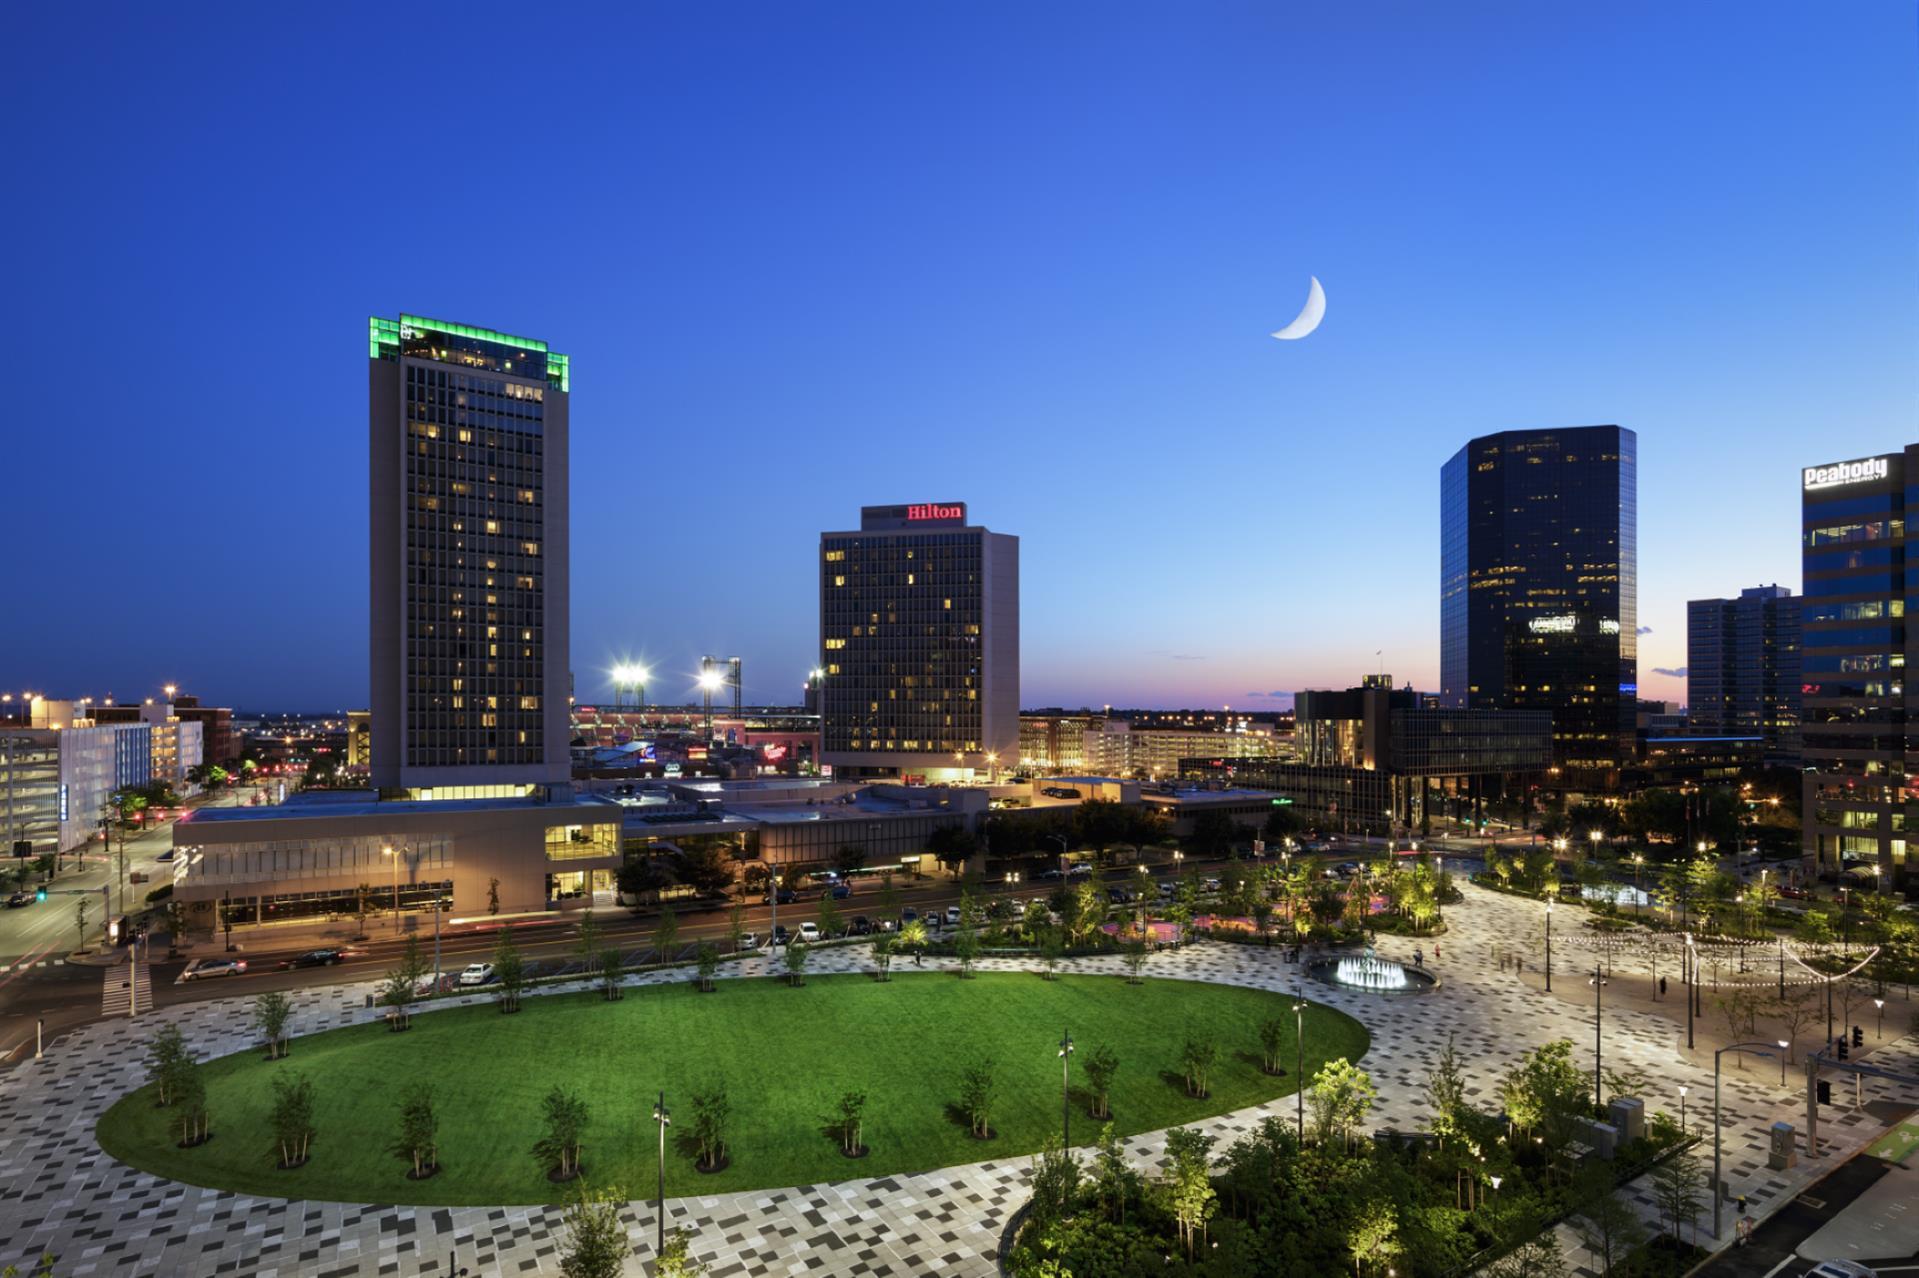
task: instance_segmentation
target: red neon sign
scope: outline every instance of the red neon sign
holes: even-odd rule
[[[965,504],[948,505],[936,504],[920,504],[907,506],[907,521],[956,520],[964,521],[965,516]]]

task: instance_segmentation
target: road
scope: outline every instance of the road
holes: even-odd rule
[[[60,962],[75,940],[72,907],[54,905],[73,897],[53,897],[47,904],[7,913],[39,915],[51,921],[49,962],[0,973],[0,1065],[32,1054],[37,1030],[50,1042],[60,1034],[103,1017],[103,968]],[[310,938],[278,947],[255,936],[241,955],[248,971],[236,976],[177,983],[187,958],[167,959],[163,945],[149,956],[153,1003],[160,1008],[197,1000],[312,988],[376,978],[392,968],[406,941],[387,918],[368,916],[368,941],[351,944],[347,959],[333,966],[282,970],[279,962],[316,946]],[[577,964],[578,914],[512,924],[521,955],[544,976]],[[656,916],[619,909],[598,912],[602,946],[618,945],[632,964],[652,958]],[[473,962],[491,957],[499,928],[487,925],[443,932],[438,947],[440,971],[450,974]],[[730,905],[680,911],[677,954],[685,958],[702,939],[730,947]],[[900,906],[926,914],[959,904],[962,884],[943,875],[895,882]],[[775,917],[791,931],[819,914],[819,894],[809,891],[797,901],[774,909],[758,902],[745,907],[745,928],[765,938]],[[1025,901],[1050,895],[1058,881],[1028,881],[1015,884],[986,882],[980,892],[988,903],[1009,895]],[[844,921],[879,914],[877,889],[869,887],[835,903]],[[1147,877],[1128,865],[1095,877],[1102,886],[1136,886]],[[1227,862],[1187,860],[1178,867],[1213,874]],[[417,936],[430,963],[435,949],[430,925]],[[1152,879],[1171,878],[1176,868],[1168,864],[1152,867]],[[1334,862],[1361,854],[1345,848],[1324,858]],[[89,867],[96,887],[105,872]],[[113,969],[115,980],[124,979],[125,965]],[[142,851],[157,856],[164,843]]]

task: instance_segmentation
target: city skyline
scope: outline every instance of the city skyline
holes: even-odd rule
[[[1640,437],[1640,692],[1684,698],[1685,603],[1775,581],[1799,591],[1796,515],[1801,467],[1892,451],[1908,439],[1915,377],[1910,181],[1902,169],[1905,15],[1755,10],[1738,26],[1647,9],[1609,16],[1509,12],[1460,22],[1400,10],[1405,49],[1359,22],[1219,11],[1172,29],[1138,16],[1101,25],[1097,54],[1043,55],[1077,30],[1073,11],[1023,17],[1019,42],[930,14],[821,27],[779,16],[741,49],[694,19],[660,18],[624,34],[678,54],[646,89],[619,90],[598,53],[530,75],[556,94],[555,165],[584,189],[563,207],[505,188],[497,219],[440,219],[428,237],[362,224],[404,166],[362,145],[391,108],[341,102],[341,85],[393,83],[395,53],[362,53],[344,20],[314,30],[310,80],[250,70],[235,48],[268,32],[130,23],[102,44],[71,41],[55,11],[28,15],[46,59],[4,92],[34,129],[26,168],[62,178],[59,193],[8,214],[28,254],[8,335],[37,358],[19,399],[17,518],[58,534],[62,565],[28,570],[34,622],[0,639],[0,679],[40,691],[140,699],[171,681],[223,705],[333,709],[366,703],[364,458],[355,335],[366,315],[408,311],[541,335],[578,359],[571,667],[580,701],[606,699],[618,660],[652,665],[657,700],[687,700],[704,651],[743,656],[747,701],[797,703],[818,634],[810,535],[859,505],[966,497],[980,521],[1023,538],[1023,704],[1275,708],[1303,687],[1346,687],[1377,665],[1425,690],[1438,681],[1438,467],[1468,439],[1502,430],[1618,422]],[[116,131],[79,95],[75,57],[104,62],[151,111]],[[564,244],[565,269],[529,276],[463,269],[515,238]],[[98,607],[115,590],[139,590],[152,609],[137,656]],[[1310,338],[1274,344],[1314,275],[1326,285],[1327,318]],[[726,108],[724,88],[749,78],[791,107],[775,121]],[[1601,72],[1643,86],[1629,101],[1587,92]],[[424,102],[458,76],[410,70]],[[923,83],[887,71],[888,52],[910,51]],[[289,351],[298,351],[299,393],[283,393]],[[115,377],[93,371],[112,333]],[[1812,79],[1787,102],[1768,86]]]

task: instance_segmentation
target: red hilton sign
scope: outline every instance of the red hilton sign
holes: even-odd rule
[[[966,512],[964,504],[945,505],[941,504],[918,504],[907,506],[907,518],[908,522],[933,521],[964,521]]]

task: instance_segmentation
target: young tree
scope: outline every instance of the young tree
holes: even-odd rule
[[[1166,1133],[1166,1153],[1169,1161],[1160,1188],[1191,1262],[1199,1235],[1217,1208],[1217,1196],[1210,1179],[1210,1150],[1215,1138],[1193,1129],[1173,1128]]]
[[[698,1278],[707,1273],[707,1267],[691,1258],[690,1251],[692,1236],[686,1229],[677,1228],[667,1232],[665,1243],[656,1261],[655,1278]]]
[[[81,896],[76,901],[75,917],[76,927],[76,949],[85,949],[87,942],[87,928],[90,900],[90,896]]]
[[[1090,1096],[1090,1110],[1092,1117],[1099,1119],[1111,1119],[1109,1101],[1111,1087],[1119,1066],[1119,1059],[1110,1047],[1102,1044],[1096,1046],[1081,1059],[1081,1067],[1086,1079]]]
[[[1284,1073],[1281,1056],[1289,1028],[1286,1019],[1277,1016],[1265,1019],[1259,1025],[1257,1031],[1262,1053],[1262,1064],[1266,1073],[1277,1076]]]
[[[291,1000],[285,992],[273,991],[255,998],[251,1024],[265,1037],[269,1059],[277,1059],[287,1054],[287,1028],[292,1010]]]
[[[822,938],[830,938],[839,934],[844,926],[842,915],[830,890],[820,898],[816,921]]]
[[[1651,1177],[1653,1196],[1675,1242],[1681,1242],[1681,1226],[1692,1226],[1696,1237],[1696,1222],[1701,1209],[1706,1183],[1700,1162],[1689,1154],[1681,1153],[1668,1159],[1656,1168]]]
[[[925,847],[948,872],[956,875],[975,854],[978,846],[975,836],[962,825],[948,824],[936,828],[929,834]]]
[[[1127,1206],[1139,1197],[1142,1179],[1127,1160],[1123,1148],[1111,1122],[1101,1125],[1094,1165],[1093,1192],[1104,1218],[1114,1223],[1123,1223]]]
[[[1044,1139],[1041,1148],[1033,1157],[1029,1219],[1040,1229],[1070,1214],[1078,1196],[1082,1170],[1076,1155],[1063,1147],[1060,1136],[1049,1132]]]
[[[1592,1256],[1600,1274],[1610,1276],[1616,1263],[1622,1262],[1646,1237],[1636,1211],[1613,1191],[1610,1168],[1599,1166],[1584,1174],[1576,1190],[1576,1200],[1582,1203],[1572,1223],[1581,1243]]]
[[[1065,941],[1063,932],[1058,928],[1048,926],[1041,929],[1038,935],[1038,946],[1044,967],[1044,979],[1051,981],[1057,979],[1059,965],[1064,957]]]
[[[728,936],[731,952],[736,954],[740,951],[746,931],[746,917],[744,905],[736,903],[728,911]]]
[[[1127,942],[1123,948],[1123,960],[1128,972],[1128,983],[1132,985],[1142,984],[1142,972],[1148,956],[1148,950],[1144,939],[1136,938]]]
[[[805,982],[804,973],[809,954],[809,947],[796,941],[788,945],[785,952],[785,962],[789,985],[796,988],[804,986]]]
[[[148,1044],[146,1062],[149,1081],[155,1086],[160,1106],[167,1106],[175,1101],[182,1063],[192,1060],[178,1025],[169,1021],[158,1030]]]
[[[367,940],[366,919],[373,910],[374,890],[370,884],[362,882],[356,887],[354,895],[354,911],[356,918],[355,940]]]
[[[623,997],[622,980],[624,966],[621,952],[617,946],[610,945],[601,950],[597,958],[597,966],[603,998],[608,1001],[617,1001]]]
[[[1509,1117],[1521,1132],[1539,1135],[1550,1150],[1557,1152],[1572,1138],[1575,1120],[1584,1112],[1590,1096],[1589,1077],[1571,1062],[1571,1041],[1563,1039],[1545,1044],[1528,1053],[1500,1085],[1499,1096]]]
[[[656,961],[662,963],[673,963],[679,954],[679,924],[676,913],[670,905],[662,908],[655,925],[652,938]]]
[[[1210,1070],[1217,1057],[1217,1044],[1198,1026],[1189,1026],[1182,1044],[1179,1057],[1185,1075],[1187,1095],[1202,1099],[1209,1095],[1208,1080]]]
[[[703,1170],[716,1170],[727,1162],[725,1137],[731,1109],[725,1081],[715,1078],[703,1089],[694,1089],[691,1099],[693,1114],[691,1132],[699,1152],[697,1167]]]
[[[842,878],[848,878],[855,874],[866,864],[867,852],[864,845],[853,843],[839,845],[834,854],[834,867]]]
[[[580,1156],[583,1131],[589,1121],[589,1111],[584,1099],[555,1085],[543,1099],[541,1117],[543,1133],[531,1150],[551,1181],[565,1181],[573,1179],[581,1173]]]
[[[392,1149],[397,1156],[410,1164],[409,1178],[417,1181],[437,1172],[437,1119],[430,1086],[424,1083],[414,1083],[404,1092],[399,1110],[396,1137]]]
[[[1783,993],[1770,1000],[1769,1013],[1780,1022],[1786,1033],[1788,1044],[1788,1064],[1794,1046],[1802,1031],[1815,1021],[1821,1012],[1812,996],[1812,988],[1806,985],[1787,985]]]
[[[983,1058],[963,1069],[959,1089],[959,1107],[969,1121],[969,1130],[976,1139],[988,1139],[992,1138],[991,1117],[997,1086],[993,1061],[989,1058]]]
[[[1342,1057],[1326,1062],[1315,1076],[1306,1101],[1313,1111],[1317,1136],[1322,1143],[1329,1142],[1335,1134],[1339,1137],[1342,1149],[1350,1149],[1353,1129],[1361,1123],[1371,1108],[1376,1092],[1368,1074]]]
[[[841,1130],[843,1152],[849,1156],[859,1156],[865,1148],[861,1142],[863,1115],[867,1100],[866,1092],[854,1090],[843,1094],[838,1103],[838,1117]]]
[[[525,965],[508,929],[502,926],[498,932],[493,958],[497,986],[496,1001],[503,1014],[519,1011],[521,995],[527,983]]]
[[[560,1262],[561,1278],[621,1278],[631,1249],[620,1215],[625,1195],[616,1188],[590,1191],[583,1186],[579,1194],[569,1202],[565,1214],[566,1236]]]
[[[1368,1263],[1377,1266],[1399,1255],[1402,1249],[1397,1239],[1398,1221],[1393,1205],[1384,1199],[1375,1198],[1362,1205],[1348,1226],[1347,1251],[1353,1257],[1355,1278],[1359,1278]]]
[[[581,913],[575,947],[575,952],[583,972],[591,971],[597,963],[600,948],[600,927],[590,906]]]
[[[488,893],[488,915],[497,915],[500,911],[499,878],[495,876],[489,878]]]
[[[871,945],[871,952],[875,963],[876,977],[881,982],[890,980],[890,968],[894,946],[894,938],[892,934],[883,932],[874,936]]]
[[[978,932],[972,928],[962,926],[953,941],[953,952],[959,964],[959,974],[962,979],[972,979],[972,967],[977,958],[980,946]]]
[[[425,966],[416,937],[408,936],[398,963],[389,971],[380,995],[380,1002],[393,1011],[388,1024],[395,1032],[410,1028],[411,1007],[419,995],[418,987],[425,974]]]
[[[291,1169],[302,1165],[307,1161],[310,1142],[313,1134],[313,1089],[310,1080],[299,1074],[290,1075],[280,1074],[273,1078],[274,1100],[270,1120],[279,1154],[278,1166],[282,1169]]]
[[[719,955],[717,947],[713,942],[703,940],[696,946],[696,963],[698,986],[701,992],[712,992],[715,988],[713,979],[718,967]]]
[[[899,892],[894,880],[894,873],[889,869],[881,875],[881,885],[877,899],[880,916],[887,919],[898,920],[900,916],[900,903]]]
[[[170,1089],[178,1112],[182,1134],[181,1147],[191,1147],[205,1142],[209,1137],[209,1116],[206,1101],[205,1081],[200,1065],[189,1056],[185,1056],[176,1064]]]
[[[1446,1137],[1460,1134],[1462,1117],[1466,1110],[1466,1084],[1454,1043],[1454,1036],[1449,1033],[1446,1047],[1436,1063],[1429,1071],[1427,1097],[1433,1113],[1432,1124],[1433,1130],[1443,1143]]]

